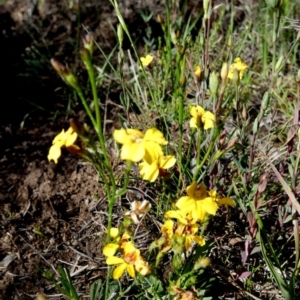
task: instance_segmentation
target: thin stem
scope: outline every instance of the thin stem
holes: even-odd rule
[[[214,127],[214,131],[212,139],[208,148],[201,162],[196,168],[196,169],[195,173],[193,177],[194,181],[196,181],[196,179],[200,171],[204,164],[207,160],[214,146],[215,142],[215,141],[219,133],[219,129],[216,125],[216,127]]]
[[[94,127],[96,128],[97,124],[96,125],[96,120],[94,118],[85,98],[81,89],[78,85],[75,89],[78,95],[81,100],[85,110],[87,113]]]
[[[200,160],[201,146],[202,142],[203,132],[202,130],[198,130],[198,139],[197,152],[196,165],[195,172],[193,177],[193,181],[195,181],[198,175],[200,170],[199,165],[200,167]]]
[[[277,17],[277,13],[275,9],[273,12],[273,24],[272,41],[273,50],[272,57],[272,74],[276,73],[275,72],[276,58],[276,44],[277,34],[276,30],[277,26],[277,20],[276,22]]]

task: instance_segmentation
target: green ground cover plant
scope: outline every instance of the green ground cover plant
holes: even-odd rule
[[[200,14],[184,23],[180,17],[180,7],[176,1],[165,0],[165,16],[155,16],[162,29],[163,36],[155,40],[150,29],[145,37],[144,56],[140,56],[134,41],[119,8],[118,0],[110,0],[119,22],[116,32],[118,44],[114,51],[119,61],[114,65],[108,55],[100,68],[93,61],[94,53],[101,50],[89,32],[85,32],[80,57],[88,77],[88,85],[83,84],[68,67],[52,58],[52,66],[67,84],[75,91],[89,119],[85,124],[71,118],[69,128],[64,128],[54,139],[48,155],[49,162],[60,163],[63,148],[94,165],[104,190],[107,203],[107,221],[103,246],[99,251],[106,259],[107,277],[91,284],[90,299],[213,299],[213,290],[222,275],[243,299],[272,299],[266,287],[272,286],[278,299],[298,299],[300,291],[297,281],[299,270],[299,160],[300,156],[299,145],[300,74],[298,64],[299,28],[292,22],[300,3],[289,1],[260,1],[242,6],[246,16],[241,27],[235,29],[235,17],[238,12],[233,1],[217,4],[213,1],[205,0]],[[121,108],[111,135],[104,134],[103,103],[98,91],[108,81],[121,89],[120,103],[114,103]],[[50,281],[69,299],[81,299],[66,269],[60,267],[58,278],[45,271],[44,276]],[[129,189],[137,189],[141,200],[132,201],[130,210],[123,215],[118,215],[115,203],[122,201]],[[138,239],[140,227],[156,228],[155,234],[144,237],[142,242]],[[239,246],[233,251],[227,251],[224,243]],[[195,37],[192,33],[199,21],[203,23]],[[130,50],[124,51],[123,45],[125,38],[129,40]],[[217,272],[222,266],[227,266],[228,273]],[[146,190],[152,190],[152,197],[147,196]],[[144,20],[154,17],[143,14]],[[175,9],[178,17],[170,16]],[[47,299],[41,293],[38,299]],[[254,285],[260,281],[260,289]]]

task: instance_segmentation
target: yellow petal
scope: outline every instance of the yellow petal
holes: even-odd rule
[[[178,220],[182,218],[182,214],[180,210],[169,210],[171,211],[167,211],[164,216],[165,218],[169,218],[178,219]]]
[[[188,250],[191,248],[192,244],[192,240],[191,236],[186,236],[185,239],[185,249]]]
[[[124,263],[114,269],[113,274],[113,278],[114,280],[118,280],[123,274],[126,269],[127,265],[128,264]]]
[[[145,141],[144,140],[143,145],[145,149],[145,154],[143,158],[149,164],[150,164],[155,161],[158,161],[161,156],[163,156],[163,152],[161,147],[158,143],[151,141]]]
[[[128,144],[124,144],[121,150],[121,154],[120,156],[122,160],[129,160],[133,162],[138,162],[142,160],[145,154],[145,150],[143,144],[141,143],[126,143]]]
[[[188,186],[186,190],[188,195],[188,196],[193,197],[197,188],[197,182],[193,181],[195,182],[192,182],[192,184]]]
[[[136,141],[140,139],[141,140],[142,140],[144,136],[142,132],[138,130],[132,129],[125,129],[123,128],[119,130],[118,129],[114,130],[113,135],[114,138],[118,143],[123,144],[131,143]]]
[[[126,265],[128,266],[126,266],[128,274],[133,278],[135,278],[135,272],[134,265],[128,264]]]
[[[203,183],[197,184],[197,182],[193,182],[190,186],[187,187],[187,194],[191,197],[195,198],[197,200],[203,199],[207,197],[208,195],[205,185]]]
[[[206,111],[202,117],[202,121],[204,124],[204,129],[206,130],[214,127],[215,122],[215,118],[214,114],[208,111]]]
[[[200,236],[193,236],[193,240],[198,244],[201,246],[204,246],[205,244],[206,243],[204,238]]]
[[[181,197],[176,203],[176,207],[180,209],[181,211],[186,212],[190,212],[195,210],[195,200],[192,198],[188,196],[183,196],[185,197]]]
[[[114,227],[113,226],[110,230],[110,237],[115,238],[119,235],[119,229]]]
[[[229,198],[220,198],[222,199],[217,199],[217,203],[220,205],[228,205],[234,207],[235,205],[235,201],[233,199]]]
[[[152,141],[157,143],[161,145],[167,145],[168,143],[165,139],[162,132],[155,128],[150,128],[145,132],[144,141]]]
[[[110,243],[106,245],[103,249],[103,254],[104,256],[109,257],[114,256],[114,255],[119,247],[119,245],[118,244]]]
[[[131,255],[132,253],[136,253],[137,257],[139,255],[140,251],[136,248],[135,247],[133,243],[129,242],[127,242],[124,246],[124,254],[125,256],[129,254]]]
[[[152,55],[148,54],[147,53],[146,57],[140,57],[141,62],[143,66],[148,66],[152,61],[154,57]]]
[[[196,201],[196,207],[198,218],[201,220],[203,220],[205,216],[205,213],[208,213],[212,215],[215,215],[218,209],[218,205],[217,204],[212,198],[208,197],[207,199],[201,200]]]
[[[199,125],[197,121],[197,118],[191,118],[190,121],[190,127],[193,128],[199,128]]]
[[[161,228],[161,232],[170,239],[173,235],[173,231],[174,223],[172,220],[165,220],[165,221],[162,227]]]
[[[124,259],[123,259],[119,257],[113,256],[111,256],[107,258],[106,261],[107,264],[110,265],[122,264],[125,263]]]
[[[140,273],[140,274],[144,276],[150,273],[150,269],[148,265],[148,263],[141,259],[137,261],[134,266],[135,266],[136,271]]]
[[[59,142],[64,141],[66,139],[65,134],[64,128],[61,132],[62,133],[60,133],[56,136],[55,137],[53,141],[53,144],[55,144]]]
[[[202,107],[198,105],[199,106],[191,106],[190,109],[190,113],[192,117],[197,118],[198,116],[202,116],[204,114],[205,110],[202,108],[204,107]]]
[[[70,146],[74,144],[77,138],[77,133],[73,131],[74,130],[70,127],[66,133],[66,138],[65,145],[66,147]]]
[[[55,144],[51,146],[49,150],[49,153],[47,157],[49,162],[52,160],[57,164],[58,160],[58,159],[61,155],[61,146],[57,144]]]
[[[162,169],[168,169],[174,166],[176,162],[176,158],[174,156],[168,155],[169,156],[164,156],[160,157],[159,162],[159,168]]]
[[[154,163],[149,164],[145,161],[139,164],[139,166],[140,174],[143,179],[148,181],[153,182],[156,180],[159,174],[159,170],[157,162],[152,162]]]

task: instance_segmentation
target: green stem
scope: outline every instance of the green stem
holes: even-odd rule
[[[200,160],[201,146],[203,134],[203,132],[200,128],[198,131],[198,139],[197,152],[196,165],[195,172],[193,177],[193,181],[195,181],[197,176],[198,176],[200,169],[198,166],[200,166]]]
[[[93,117],[94,121],[94,123],[93,124],[96,130],[100,144],[100,145],[104,158],[106,170],[108,171],[109,176],[113,190],[115,190],[115,185],[116,185],[114,177],[112,173],[110,162],[106,148],[104,135],[103,134],[101,117],[97,90],[96,83],[95,74],[90,53],[88,51],[84,51],[82,54],[82,59],[87,70],[92,90],[93,99],[95,112],[96,116],[96,121]],[[108,194],[109,192],[109,186],[106,186],[106,190]]]
[[[80,98],[85,110],[87,113],[94,127],[96,127],[96,120],[95,120],[89,107],[86,100],[80,87],[78,85],[75,89],[79,97]]]
[[[273,24],[272,41],[273,50],[272,57],[272,74],[276,73],[275,72],[276,58],[276,47],[277,31],[276,33],[277,23],[276,19],[277,13],[275,9],[273,12]]]
[[[212,139],[208,148],[200,164],[196,166],[196,169],[193,177],[193,181],[196,181],[197,179],[197,177],[201,169],[207,160],[214,146],[215,142],[216,139],[219,133],[219,130],[217,126],[215,128],[214,126],[214,131]]]

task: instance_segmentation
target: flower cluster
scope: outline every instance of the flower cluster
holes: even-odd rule
[[[190,186],[187,187],[187,195],[180,198],[176,203],[177,210],[170,210],[165,213],[165,221],[161,229],[162,237],[151,246],[154,247],[161,247],[160,252],[166,252],[172,248],[174,252],[181,252],[189,250],[195,242],[202,247],[205,243],[204,238],[196,233],[199,231],[200,223],[204,221],[207,215],[215,215],[220,205],[227,205],[234,206],[234,200],[230,198],[223,198],[219,196],[215,190],[206,190],[205,186],[201,182],[198,186],[197,182],[193,182]],[[175,223],[172,219],[176,219]]]
[[[174,166],[176,162],[175,157],[170,155],[164,155],[162,148],[162,146],[168,144],[163,135],[160,131],[154,128],[150,128],[145,133],[145,134],[138,130],[134,129],[122,129],[114,131],[113,136],[116,141],[122,145],[120,157],[124,160],[128,160],[134,162],[140,162],[139,167],[140,174],[143,179],[152,182],[156,180],[159,174],[164,175],[166,170]]]
[[[113,279],[118,280],[122,276],[125,271],[133,278],[135,278],[137,272],[144,276],[150,273],[150,269],[147,262],[143,259],[140,253],[140,250],[136,248],[131,240],[131,237],[125,232],[120,238],[118,228],[112,228],[110,232],[111,237],[115,237],[115,242],[107,244],[103,249],[103,253],[106,258],[107,265],[118,265],[113,272]],[[123,257],[116,256],[117,250],[121,255]]]

